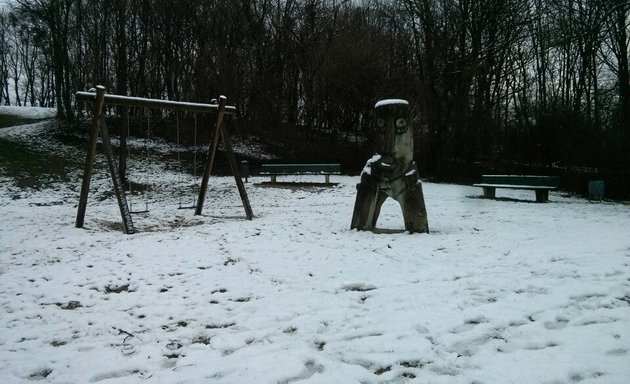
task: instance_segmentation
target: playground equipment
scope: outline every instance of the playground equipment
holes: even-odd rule
[[[253,219],[253,214],[234,154],[230,135],[223,123],[225,115],[236,115],[236,107],[226,105],[226,97],[221,96],[217,104],[204,104],[151,99],[107,94],[104,86],[98,86],[95,92],[78,92],[76,96],[77,101],[93,103],[93,112],[92,125],[89,136],[89,145],[86,158],[75,226],[79,228],[83,228],[98,137],[100,133],[105,154],[123,222],[123,231],[127,234],[135,233],[131,212],[122,186],[121,173],[113,153],[110,137],[105,121],[103,110],[104,104],[124,106],[122,114],[128,114],[128,108],[132,106],[150,108],[170,109],[174,111],[185,111],[197,113],[214,113],[217,117],[213,136],[208,148],[205,166],[195,209],[195,215],[201,215],[209,180],[218,146],[219,135],[223,139],[223,143],[246,215],[249,220]],[[150,130],[150,121],[147,119],[147,141]],[[120,142],[126,144],[126,138]],[[121,158],[121,164],[127,160]]]
[[[409,105],[407,101],[398,99],[381,100],[375,105],[376,125],[377,133],[376,138],[375,155],[368,160],[361,174],[361,180],[357,187],[357,192],[351,225],[351,229],[371,230],[375,227],[382,205],[389,196],[400,203],[405,224],[405,229],[411,233],[417,232],[428,233],[429,229],[421,182],[420,182],[416,164],[413,158],[413,131],[409,117]]]

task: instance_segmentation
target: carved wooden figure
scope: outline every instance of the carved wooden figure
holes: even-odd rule
[[[413,158],[413,129],[411,124],[409,103],[405,100],[395,99],[381,100],[375,105],[376,127],[376,136],[375,155],[368,160],[361,174],[361,179],[357,187],[357,192],[351,225],[351,229],[368,230],[374,229],[383,203],[389,197],[395,199],[401,206],[406,230],[410,232],[429,233],[425,203],[416,164]]]

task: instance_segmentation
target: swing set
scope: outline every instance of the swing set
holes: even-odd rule
[[[104,86],[96,86],[96,92],[77,92],[76,99],[80,102],[92,103],[93,109],[92,124],[89,135],[89,144],[85,163],[81,190],[75,223],[75,227],[82,228],[84,224],[92,173],[98,138],[100,134],[109,170],[122,219],[124,233],[131,234],[136,233],[131,214],[148,212],[148,198],[145,202],[145,210],[133,211],[126,197],[123,185],[123,180],[126,168],[126,158],[121,152],[120,169],[114,156],[108,129],[106,125],[103,110],[104,104],[123,106],[123,111],[126,128],[125,134],[121,136],[121,147],[126,147],[126,138],[129,134],[129,124],[128,115],[129,107],[138,107],[160,109],[169,109],[176,112],[178,161],[181,169],[179,123],[179,116],[176,111],[195,112],[194,139],[195,148],[194,161],[195,172],[196,174],[197,128],[197,113],[211,113],[216,114],[216,122],[213,135],[207,151],[205,166],[196,203],[189,207],[184,207],[180,196],[179,208],[195,208],[195,215],[201,215],[207,190],[208,184],[219,142],[219,135],[221,137],[248,221],[253,218],[253,214],[236,159],[234,155],[231,138],[228,131],[223,123],[226,115],[230,116],[236,114],[236,107],[226,105],[227,98],[221,95],[217,104],[205,104],[152,99],[107,94]],[[148,153],[148,141],[150,137],[150,119],[147,115],[147,135],[146,140]],[[130,196],[132,193],[132,184],[129,180]],[[146,199],[149,185],[147,182]]]

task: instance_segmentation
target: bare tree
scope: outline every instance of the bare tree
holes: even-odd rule
[[[16,0],[20,8],[24,15],[28,17],[35,28],[41,28],[48,31],[48,42],[51,48],[52,61],[55,78],[55,94],[58,116],[62,118],[72,118],[74,114],[72,103],[71,70],[69,54],[69,37],[70,15],[71,7],[74,0],[36,0],[32,1]]]
[[[9,77],[8,64],[10,53],[12,48],[10,45],[9,40],[11,32],[9,29],[8,18],[8,14],[4,9],[0,11],[0,104],[10,105],[9,90]]]

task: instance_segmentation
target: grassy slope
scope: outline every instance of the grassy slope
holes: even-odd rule
[[[39,119],[25,118],[21,116],[10,114],[0,113],[0,128],[10,127],[19,125],[30,124],[35,122],[40,121]]]
[[[16,186],[22,188],[40,189],[58,182],[67,182],[83,161],[73,156],[68,156],[66,149],[60,150],[66,145],[74,146],[72,135],[65,134],[58,127],[56,119],[38,119],[3,113],[0,117],[0,129],[31,124],[39,122],[50,125],[46,128],[47,134],[24,141],[13,137],[0,137],[0,175],[14,179]]]

